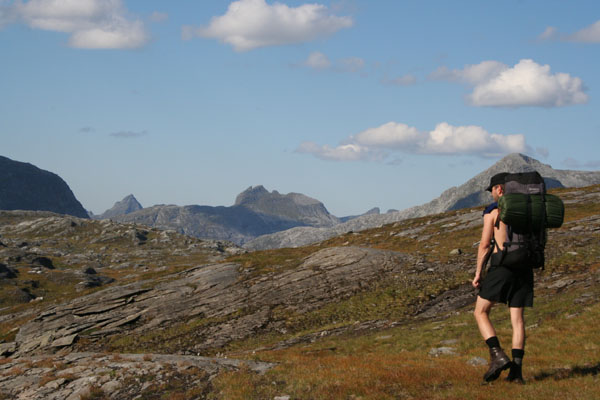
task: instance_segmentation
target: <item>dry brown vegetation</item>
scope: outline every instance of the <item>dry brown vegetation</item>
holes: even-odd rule
[[[251,399],[272,399],[277,396],[288,396],[292,399],[504,399],[508,398],[579,399],[597,399],[598,375],[600,368],[600,343],[597,332],[597,322],[600,317],[600,229],[595,229],[600,214],[599,185],[586,188],[553,190],[566,202],[566,218],[563,227],[551,232],[547,249],[546,269],[537,273],[535,308],[526,310],[527,340],[524,373],[527,384],[523,386],[505,383],[502,379],[484,387],[480,384],[485,365],[469,365],[476,356],[487,360],[487,350],[472,318],[472,305],[428,318],[415,318],[415,313],[424,305],[441,294],[466,285],[472,278],[477,244],[480,238],[480,226],[476,224],[452,231],[455,221],[481,209],[468,209],[404,221],[365,231],[349,233],[312,246],[290,249],[259,251],[230,257],[225,261],[239,263],[242,279],[250,280],[296,268],[310,255],[326,247],[358,246],[389,250],[409,254],[422,264],[436,266],[432,272],[423,272],[417,285],[385,278],[381,284],[306,313],[291,313],[282,308],[273,309],[274,317],[285,320],[285,329],[257,331],[254,336],[211,351],[225,356],[275,362],[279,364],[262,376],[247,369],[220,373],[210,384],[202,371],[189,370],[189,376],[175,373],[168,384],[152,386],[140,398],[161,398],[156,393],[166,393],[170,398]],[[196,330],[216,320],[197,318],[143,335],[128,334],[108,340],[103,351],[150,353],[184,352],[194,343]],[[44,303],[20,305],[4,303],[0,314],[18,313],[32,309],[32,314],[0,323],[0,342],[14,340],[14,328],[26,322],[50,302],[60,301],[95,290],[77,292],[68,278],[69,271],[84,265],[63,263],[58,256],[56,272],[36,277],[45,294]],[[137,279],[155,279],[206,261],[202,254],[172,256],[165,250],[153,255],[150,261],[140,256],[126,260],[132,267],[105,272],[120,282]],[[84,237],[93,234],[95,227],[74,227],[80,239],[71,246],[79,253],[91,248],[95,251],[127,253],[130,245],[115,239],[102,245],[87,246]],[[509,348],[511,331],[507,308],[497,307],[492,314],[501,342]],[[386,321],[390,323],[355,331],[347,328],[371,321]],[[451,346],[455,354],[431,356],[430,349]],[[19,266],[19,285],[28,280],[26,266]],[[298,338],[293,344],[276,348],[277,343]],[[50,367],[51,362],[42,360],[34,365]],[[152,230],[148,235],[150,240],[161,233]],[[89,398],[101,398],[99,392],[92,391]],[[461,249],[462,255],[450,255],[453,249]],[[88,344],[83,340],[77,344],[83,349]],[[165,260],[169,262],[166,269],[159,268]],[[570,283],[553,287],[560,280]],[[235,316],[242,316],[246,311],[241,309]],[[113,354],[113,360],[120,360],[119,354]],[[144,356],[143,361],[151,361],[151,356]],[[19,373],[12,368],[5,373]],[[190,386],[195,381],[204,383]]]

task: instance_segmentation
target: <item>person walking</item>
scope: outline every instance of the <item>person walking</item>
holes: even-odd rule
[[[525,336],[524,307],[533,307],[533,267],[525,266],[518,268],[509,268],[499,264],[497,260],[503,257],[494,257],[494,254],[500,255],[508,239],[507,235],[508,231],[506,224],[500,221],[497,202],[504,193],[504,178],[509,174],[504,172],[493,176],[486,190],[491,192],[494,202],[484,209],[482,235],[478,250],[476,270],[472,285],[479,290],[474,312],[475,318],[480,332],[489,348],[490,356],[490,365],[483,378],[486,383],[496,380],[504,370],[511,368],[506,381],[524,383],[522,372],[522,361],[524,356]],[[510,317],[512,328],[512,360],[506,355],[501,346],[494,327],[490,319],[490,313],[495,303],[503,303],[508,305],[510,312]],[[491,255],[491,265],[484,278],[482,271]]]

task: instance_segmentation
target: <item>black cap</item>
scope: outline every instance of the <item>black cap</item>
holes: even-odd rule
[[[490,185],[485,190],[491,192],[493,187],[500,184],[504,184],[505,182],[505,177],[510,173],[504,172],[496,174],[492,177],[490,181]]]

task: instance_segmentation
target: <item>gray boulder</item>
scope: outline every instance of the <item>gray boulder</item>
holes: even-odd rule
[[[40,266],[49,269],[55,269],[52,260],[47,257],[36,257],[30,263],[34,266]]]
[[[18,272],[19,271],[12,268],[10,268],[6,265],[2,263],[0,263],[0,279],[4,280],[5,279],[9,279],[16,278]]]

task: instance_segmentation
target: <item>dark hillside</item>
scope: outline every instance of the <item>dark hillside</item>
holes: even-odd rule
[[[66,182],[54,173],[40,169],[31,164],[11,160],[5,157],[0,156],[0,210],[30,210],[49,211],[61,214],[67,214],[82,218],[87,218],[88,214],[73,194]]]

